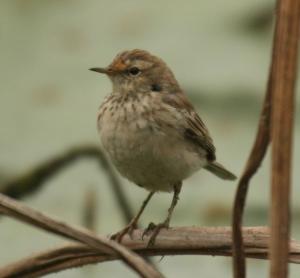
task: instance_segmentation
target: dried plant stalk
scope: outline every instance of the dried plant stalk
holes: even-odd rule
[[[184,255],[205,255],[232,256],[231,247],[232,243],[231,228],[227,227],[210,228],[206,227],[179,227],[166,230],[162,230],[157,238],[155,247],[149,248],[147,246],[148,238],[141,240],[143,230],[138,230],[134,231],[132,238],[125,236],[122,243],[128,248],[144,256]],[[4,267],[0,268],[0,277],[36,277],[70,268],[119,259],[115,254],[106,254],[93,249],[88,246],[80,244],[70,244],[39,253]],[[245,244],[245,253],[248,258],[267,259],[268,255],[269,229],[265,227],[249,227],[243,229],[243,236]],[[300,263],[300,243],[295,241],[291,241],[289,259],[290,263]]]
[[[119,257],[142,277],[162,277],[162,275],[152,266],[139,256],[116,242],[110,240],[105,237],[97,235],[83,228],[77,228],[60,221],[56,220],[37,211],[32,209],[27,206],[0,193],[0,213],[4,214],[47,231],[67,238],[73,240],[78,241],[87,245],[93,249],[108,254],[114,254]]]
[[[300,18],[300,4],[299,0],[278,0],[278,11],[276,29],[276,35],[277,51],[274,58],[275,62],[273,83],[272,102],[272,136],[273,140],[272,147],[272,166],[271,199],[271,230],[270,253],[271,264],[270,273],[270,277],[275,278],[283,278],[288,276],[289,239],[290,225],[290,196],[291,174],[292,148],[294,105],[295,86],[297,75],[298,49]]]

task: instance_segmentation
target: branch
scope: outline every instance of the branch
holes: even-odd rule
[[[36,192],[41,189],[46,180],[57,174],[66,167],[82,158],[93,158],[97,160],[100,167],[104,169],[107,175],[109,180],[121,212],[123,213],[123,219],[126,224],[133,218],[133,214],[119,180],[114,171],[108,162],[103,153],[98,147],[90,145],[82,145],[84,146],[74,147],[64,153],[42,163],[31,171],[11,181],[0,187],[0,192],[10,197],[17,199],[19,199],[28,195]]]
[[[273,39],[273,44],[271,64],[269,73],[268,82],[263,105],[260,117],[255,140],[244,170],[237,187],[233,208],[232,226],[233,232],[233,269],[235,278],[242,278],[246,277],[246,266],[242,233],[243,216],[250,180],[259,168],[265,156],[269,144],[271,140],[270,131],[271,130],[272,96],[275,74],[275,57],[278,52],[278,47],[276,41],[276,35],[277,29],[276,27]]]
[[[259,168],[265,156],[270,140],[270,131],[271,109],[271,84],[272,74],[271,72],[269,79],[267,91],[265,97],[262,111],[260,117],[256,138],[247,162],[246,166],[240,179],[238,185],[235,197],[233,208],[232,226],[233,232],[233,262],[234,278],[242,278],[246,276],[246,270],[244,248],[242,233],[242,224],[243,216],[248,190],[250,180]]]
[[[231,228],[227,227],[214,228],[200,227],[179,227],[161,231],[156,239],[155,247],[149,248],[147,246],[148,239],[141,240],[143,230],[135,230],[131,240],[129,236],[124,237],[122,243],[128,248],[144,256],[186,255],[204,255],[231,256],[231,247],[232,241]],[[97,251],[87,246],[80,244],[70,244],[40,253],[4,267],[0,269],[1,277],[36,277],[70,268],[119,259],[115,254],[108,254]],[[245,243],[245,253],[248,258],[267,259],[268,255],[268,242],[270,237],[268,228],[264,227],[243,228],[243,235]],[[295,241],[290,241],[289,262],[300,264],[300,243]]]
[[[73,240],[78,241],[87,245],[93,249],[107,254],[114,255],[119,257],[134,270],[143,277],[161,277],[163,276],[139,256],[121,245],[102,236],[97,236],[91,232],[80,228],[80,229],[49,217],[37,211],[30,208],[25,205],[10,198],[0,193],[0,212],[4,214],[47,231],[67,238]]]
[[[271,229],[270,252],[271,265],[270,270],[270,277],[275,278],[283,278],[288,276],[289,237],[290,229],[290,195],[291,179],[293,128],[295,88],[297,76],[298,48],[300,25],[300,4],[299,0],[278,0],[278,12],[276,28],[276,40],[278,52],[276,53],[273,83],[272,108],[272,136],[273,140],[272,149],[272,171],[271,194]]]
[[[96,231],[96,226],[97,216],[96,214],[98,201],[97,199],[97,195],[94,189],[95,188],[88,188],[88,189],[85,193],[83,203],[82,223],[84,227],[91,231]]]

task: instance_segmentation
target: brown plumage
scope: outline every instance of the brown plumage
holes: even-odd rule
[[[106,74],[112,80],[113,90],[100,107],[98,117],[98,127],[102,144],[116,167],[122,175],[142,187],[149,190],[150,194],[138,214],[127,227],[115,236],[120,240],[125,233],[132,230],[135,226],[139,217],[147,203],[155,191],[175,191],[167,219],[162,223],[156,226],[150,240],[152,244],[160,228],[168,227],[172,212],[177,202],[181,187],[182,181],[200,169],[204,168],[223,179],[234,180],[235,176],[216,161],[216,150],[208,130],[181,88],[175,78],[172,72],[162,60],[146,51],[137,49],[130,51],[125,51],[119,54],[107,68],[94,68],[90,70]]]

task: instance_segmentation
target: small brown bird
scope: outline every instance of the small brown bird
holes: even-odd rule
[[[168,228],[172,213],[177,203],[183,180],[187,178],[200,169],[204,168],[222,179],[235,180],[235,176],[216,161],[215,148],[208,130],[180,87],[169,67],[159,58],[143,50],[136,49],[118,54],[111,64],[105,68],[91,68],[90,70],[106,74],[112,82],[113,92],[107,97],[99,108],[98,121],[98,128],[103,147],[120,173],[129,180],[150,191],[139,212],[125,228],[112,237],[121,240],[126,233],[131,233],[137,226],[137,222],[147,204],[156,191],[175,192],[165,221],[157,225],[151,223],[146,231],[153,230],[148,244],[153,244],[156,236],[161,228]]]

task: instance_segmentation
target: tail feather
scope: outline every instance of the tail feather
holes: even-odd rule
[[[211,162],[207,165],[204,168],[210,172],[223,179],[228,180],[235,180],[237,177],[232,173],[226,169],[219,163],[214,161],[215,162]]]

